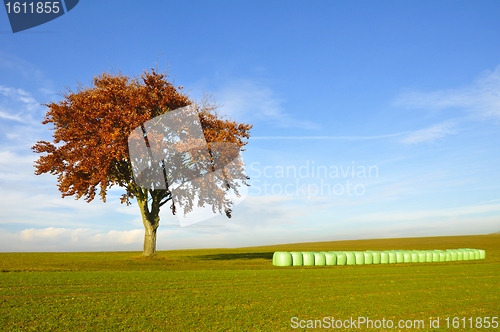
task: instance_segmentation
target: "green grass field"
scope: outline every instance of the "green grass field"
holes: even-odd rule
[[[344,320],[366,317],[372,320],[393,320],[395,325],[400,320],[423,320],[425,325],[419,331],[449,330],[458,331],[481,329],[469,328],[469,318],[500,317],[500,235],[365,240],[295,244],[232,249],[181,250],[159,252],[159,259],[142,259],[139,252],[35,253],[0,253],[0,327],[2,331],[274,331],[301,331],[314,329],[292,328],[292,317],[302,320],[321,320],[325,317]],[[486,259],[472,261],[349,266],[276,267],[271,264],[273,251],[370,250],[403,249],[451,249],[456,248],[486,249]],[[452,317],[465,318],[466,327],[452,328]],[[440,329],[430,328],[429,317],[440,318]],[[371,331],[400,330],[396,326],[392,329],[376,328]],[[490,328],[483,331],[500,331],[500,327]],[[446,328],[446,317],[450,317],[450,328]],[[336,330],[368,330],[352,328]]]

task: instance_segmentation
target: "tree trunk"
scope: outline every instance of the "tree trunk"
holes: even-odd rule
[[[148,227],[145,223],[145,234],[144,241],[143,254],[141,255],[148,257],[152,256],[152,257],[156,256],[156,241],[157,227],[152,227],[152,225],[148,225]]]
[[[143,252],[142,256],[149,257],[156,257],[156,237],[160,219],[159,214],[160,207],[155,196],[152,197],[151,209],[149,208],[147,203],[148,199],[148,193],[147,189],[143,191],[143,195],[138,196],[137,199],[140,208],[144,226],[145,228],[145,232]]]

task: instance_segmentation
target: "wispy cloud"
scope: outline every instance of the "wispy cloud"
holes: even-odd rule
[[[454,127],[456,126],[456,122],[452,121],[448,121],[436,124],[429,127],[411,132],[406,135],[400,142],[411,144],[426,142],[431,142],[449,135],[456,134],[457,131]]]
[[[28,105],[32,105],[36,103],[35,99],[27,92],[22,89],[16,89],[3,86],[0,86],[0,94],[13,98],[15,100],[20,101]]]
[[[413,131],[407,131],[391,134],[367,136],[262,136],[252,137],[252,140],[343,140],[350,141],[373,140],[398,137],[402,137],[399,142],[411,144],[426,142],[432,142],[438,139],[446,137],[446,136],[455,134],[459,131],[456,128],[458,121],[454,120],[450,120],[442,123],[435,124],[426,128]]]
[[[8,120],[11,120],[20,122],[24,123],[25,121],[25,119],[20,116],[22,113],[15,114],[13,115],[3,111],[0,111],[0,118]]]
[[[8,87],[0,85],[0,144],[4,147],[1,152],[12,151],[22,155],[23,158],[28,155],[33,156],[33,152],[29,149],[39,140],[46,140],[50,139],[51,133],[47,131],[47,127],[41,124],[46,109],[41,104],[30,92],[20,88]]]
[[[489,204],[485,205],[476,205],[434,210],[423,210],[399,212],[394,212],[372,213],[348,218],[348,221],[355,222],[365,222],[378,223],[382,221],[385,222],[406,222],[417,221],[429,218],[442,218],[446,217],[451,218],[451,217],[456,218],[471,215],[475,215],[500,211],[500,204]]]
[[[282,105],[285,103],[285,99],[276,96],[276,94],[271,88],[253,81],[241,79],[227,83],[217,92],[218,100],[223,106],[220,111],[222,113],[239,120],[252,122],[262,120],[280,127],[297,127],[307,129],[316,129],[320,126],[308,120],[297,119],[287,113]]]
[[[24,124],[29,123],[33,124],[33,116],[37,110],[40,110],[40,103],[36,102],[32,95],[22,89],[17,89],[0,85],[0,118],[16,121]]]
[[[329,140],[364,140],[379,139],[400,136],[405,134],[408,132],[400,132],[402,133],[388,134],[384,135],[366,136],[268,136],[252,137],[252,140],[299,140],[324,140],[322,139]]]
[[[462,88],[442,90],[430,92],[420,92],[416,91],[403,94],[396,99],[393,104],[397,106],[420,109],[443,110],[453,108],[461,108],[471,113],[474,118],[483,120],[492,118],[496,119],[500,119],[500,65],[493,71],[486,71],[470,85]]]
[[[7,52],[0,51],[0,70],[6,72],[10,72],[16,76],[20,76],[24,78],[26,82],[30,82],[34,83],[41,89],[52,90],[52,81],[46,78],[42,71],[38,67],[31,63],[11,54],[5,53]]]
[[[2,242],[2,251],[55,251],[96,250],[108,248],[139,249],[144,236],[144,230],[139,229],[119,231],[113,230],[106,232],[93,229],[83,228],[72,229],[66,228],[48,227],[39,229],[35,228],[25,229],[19,232],[9,232],[0,230],[0,238]]]

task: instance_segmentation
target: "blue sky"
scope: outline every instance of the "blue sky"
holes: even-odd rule
[[[137,204],[127,207],[118,203],[122,188],[112,189],[106,203],[96,200],[89,204],[59,195],[55,175],[34,176],[33,161],[38,157],[29,149],[37,140],[50,140],[52,131],[40,124],[47,109],[39,104],[59,100],[66,86],[76,89],[77,81],[88,85],[96,74],[120,70],[127,75],[138,75],[158,62],[161,69],[168,69],[176,85],[183,85],[193,99],[201,99],[205,90],[221,105],[220,112],[237,121],[254,124],[252,136],[243,155],[251,181],[248,195],[234,209],[232,219],[221,217],[183,228],[166,210],[162,212],[157,245],[159,250],[186,248],[233,247],[286,243],[373,238],[482,234],[500,231],[500,44],[499,1],[318,1],[314,2],[264,1],[81,1],[71,12],[40,26],[13,35],[5,10],[0,16],[0,251],[66,251],[141,250],[144,232]]]

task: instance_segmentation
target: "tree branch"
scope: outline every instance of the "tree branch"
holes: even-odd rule
[[[172,200],[172,196],[168,197],[165,201],[159,203],[159,205],[160,207],[167,203],[168,201]]]

